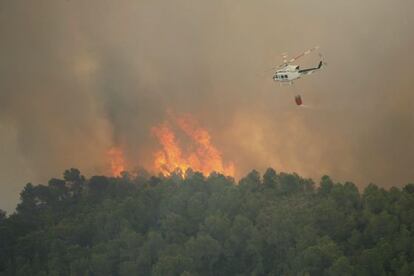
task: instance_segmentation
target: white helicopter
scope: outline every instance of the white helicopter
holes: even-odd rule
[[[282,64],[272,69],[278,69],[273,76],[273,80],[281,83],[282,84],[288,84],[292,85],[294,80],[301,78],[302,76],[311,74],[316,71],[320,69],[324,63],[321,59],[317,67],[302,69],[300,69],[300,66],[291,64],[298,59],[311,53],[320,48],[317,46],[310,49],[293,58],[288,61],[286,55],[283,56],[284,60]],[[302,100],[299,94],[298,96],[295,97],[295,101],[297,105],[302,105]]]

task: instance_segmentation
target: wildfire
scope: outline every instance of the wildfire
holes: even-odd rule
[[[210,135],[207,130],[199,126],[197,121],[188,115],[176,117],[171,115],[171,122],[165,122],[157,126],[152,128],[152,133],[158,140],[162,148],[155,155],[154,166],[156,170],[166,175],[170,175],[174,170],[178,169],[184,173],[188,168],[192,168],[193,170],[202,172],[203,174],[208,175],[212,172],[217,172],[233,176],[234,174],[234,165],[231,163],[224,165],[221,154],[216,147],[212,144]],[[172,124],[190,139],[190,145],[186,146],[187,152],[181,148],[175,133],[173,131]]]
[[[107,154],[110,162],[110,168],[112,177],[113,176],[120,176],[123,171],[125,171],[126,163],[125,161],[123,152],[121,148],[117,147],[113,147],[108,150]]]

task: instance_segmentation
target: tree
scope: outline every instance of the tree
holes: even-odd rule
[[[85,176],[81,175],[79,170],[74,168],[69,169],[64,171],[63,177],[64,175],[64,180],[67,182],[71,192],[74,197],[79,197],[82,190],[82,187],[85,180]]]
[[[90,195],[98,197],[104,195],[108,189],[110,184],[108,178],[104,176],[94,176],[89,180],[88,185]]]
[[[309,275],[323,275],[328,272],[330,268],[334,265],[335,266],[333,269],[337,270],[339,265],[337,261],[342,255],[339,248],[332,240],[327,237],[324,237],[319,240],[317,244],[309,247],[300,253],[296,261],[297,262],[293,269],[296,270],[295,274],[304,274],[309,273]]]
[[[242,190],[248,192],[246,191],[252,192],[257,191],[260,189],[261,183],[260,175],[256,170],[252,170],[247,176],[243,178],[239,181],[239,185]]]
[[[83,182],[85,180],[84,176],[81,175],[79,170],[74,168],[72,168],[70,169],[65,171],[63,175],[64,176],[64,180],[67,181],[77,183]]]
[[[333,181],[331,180],[329,176],[325,175],[321,178],[320,185],[318,191],[319,194],[322,195],[326,195],[330,193],[334,185]]]
[[[6,217],[6,212],[0,209],[0,225],[5,221]]]
[[[386,208],[387,201],[384,190],[379,188],[375,185],[373,184],[369,184],[365,189],[363,193],[363,203],[366,205],[367,209],[374,213],[379,213]]]
[[[407,193],[412,194],[414,194],[414,184],[412,183],[408,184],[402,189]]]
[[[281,173],[279,176],[280,184],[281,193],[286,195],[305,190],[304,189],[304,184],[301,178],[296,174],[291,174]]]
[[[158,261],[154,267],[153,271],[153,275],[166,276],[170,276],[181,275],[186,271],[187,271],[191,270],[192,264],[192,259],[188,257],[185,257],[179,254],[180,255],[170,256],[162,256]]]
[[[236,184],[234,179],[213,173],[206,179],[202,174],[190,171],[185,175],[134,178],[130,176],[116,177],[94,176],[85,180],[75,168],[65,171],[63,180],[52,178],[47,185],[27,184],[21,193],[21,201],[15,213],[9,216],[0,210],[0,275],[367,275],[410,275],[414,273],[414,197],[410,187],[383,189],[370,184],[361,195],[354,183],[335,183],[327,176],[322,177],[318,190],[313,189],[313,181],[295,174],[277,173],[272,169],[266,170],[262,180],[258,171],[253,171]],[[73,183],[78,184],[78,190],[73,190]]]
[[[263,176],[263,185],[267,188],[275,189],[278,190],[279,188],[279,187],[277,179],[277,175],[275,170],[271,168],[268,168]]]
[[[218,213],[214,215],[211,215],[205,219],[204,223],[200,226],[200,231],[205,233],[209,235],[213,238],[218,241],[222,244],[227,240],[230,233],[231,222],[230,221],[227,217],[220,213]]]
[[[219,260],[222,253],[222,249],[219,243],[208,234],[202,234],[195,237],[190,238],[185,245],[186,256],[192,259],[192,266],[194,271],[201,275],[216,275],[218,271],[217,271],[215,266]]]
[[[337,276],[345,276],[352,275],[354,274],[354,270],[347,257],[343,256],[339,257],[341,258],[336,259],[336,260],[328,270],[328,275]]]

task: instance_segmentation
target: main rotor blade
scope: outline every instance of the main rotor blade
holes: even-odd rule
[[[273,67],[273,69],[277,69],[287,65],[288,63],[288,59],[287,61],[288,56],[286,52],[281,54],[283,59],[283,63],[277,66]]]
[[[319,49],[319,46],[316,46],[304,52],[293,58],[288,61],[288,63],[291,63],[302,57],[307,55],[316,50]]]
[[[288,63],[287,62],[287,60],[288,56],[287,53],[282,53],[283,63],[284,64]]]

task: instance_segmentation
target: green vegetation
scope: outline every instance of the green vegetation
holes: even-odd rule
[[[269,168],[262,177],[255,170],[237,183],[232,179],[214,173],[208,177],[189,171],[183,179],[178,173],[169,177],[151,177],[144,173],[133,177],[126,174],[119,178],[96,176],[86,179],[75,168],[64,172],[64,179],[51,179],[47,186],[27,184],[21,194],[21,201],[15,213],[8,217],[0,211],[0,275],[414,275],[414,184],[409,184],[402,189],[392,188],[388,191],[371,184],[361,194],[353,183],[335,183],[325,175],[317,186],[311,179],[304,179],[295,174],[278,173]]]

